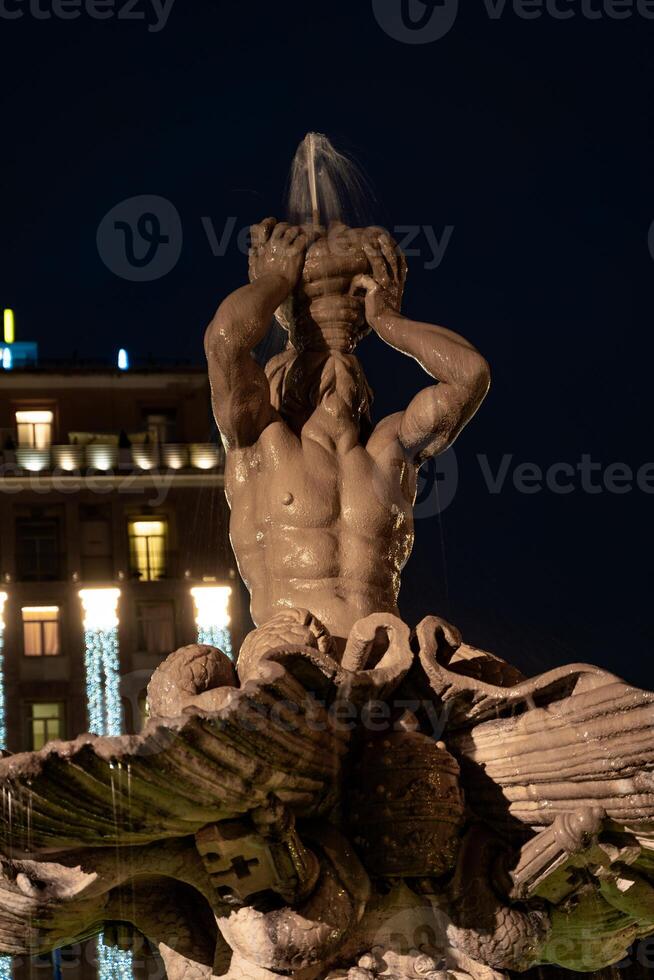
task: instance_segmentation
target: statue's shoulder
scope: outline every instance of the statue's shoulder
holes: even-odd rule
[[[235,466],[243,460],[251,464],[263,461],[282,450],[286,453],[291,452],[294,446],[301,449],[301,443],[284,420],[278,416],[270,421],[262,430],[257,439],[250,443],[243,445],[234,445],[227,447],[225,453],[226,467]]]
[[[403,412],[397,412],[386,417],[376,424],[366,444],[366,449],[369,454],[377,459],[383,457],[388,451],[394,447],[399,447],[398,434],[403,415]]]

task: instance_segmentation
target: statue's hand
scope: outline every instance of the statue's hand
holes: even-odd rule
[[[372,275],[359,275],[353,280],[350,292],[354,295],[364,292],[366,320],[373,329],[378,319],[385,313],[399,313],[407,274],[407,267],[405,257],[397,245],[388,234],[382,233],[370,239],[363,246],[370,265]]]
[[[304,264],[308,239],[304,229],[297,226],[291,226],[284,222],[277,222],[275,218],[268,218],[251,228],[251,247],[249,253],[249,276],[251,283],[268,275],[280,275],[289,282],[289,291],[295,288],[301,276]]]

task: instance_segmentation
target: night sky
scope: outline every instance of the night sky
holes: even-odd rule
[[[432,611],[457,622],[469,642],[492,649],[532,673],[571,660],[599,663],[644,686],[654,684],[651,569],[654,465],[638,487],[635,472],[654,459],[652,432],[652,259],[647,237],[654,215],[651,130],[653,22],[634,9],[625,20],[609,16],[609,0],[562,0],[558,6],[576,13],[571,19],[520,17],[507,0],[502,16],[489,17],[490,0],[465,0],[450,32],[430,43],[405,43],[389,35],[400,0],[377,3],[382,27],[369,0],[262,3],[177,0],[163,29],[150,1],[104,0],[106,18],[40,19],[55,0],[3,0],[2,10],[24,16],[0,20],[2,252],[0,303],[16,309],[19,338],[37,340],[45,357],[112,358],[122,345],[136,355],[201,362],[203,329],[223,296],[246,280],[246,260],[236,241],[239,230],[268,214],[282,215],[287,172],[297,143],[310,128],[325,133],[361,163],[378,195],[378,220],[389,226],[427,226],[413,242],[405,312],[453,328],[477,345],[491,363],[494,387],[480,412],[456,444],[458,490],[439,518],[437,500],[452,496],[452,462],[441,481],[429,470],[419,505],[416,550],[405,575],[400,607],[409,623]],[[119,203],[143,194],[163,197],[176,209],[184,233],[171,236],[180,258],[167,275],[131,282],[108,267],[97,247],[102,218]],[[416,365],[369,337],[359,351],[376,394],[376,415],[399,410],[425,381]],[[556,476],[571,492],[538,489],[538,471],[560,463],[571,467]],[[569,477],[584,457],[599,469]],[[219,239],[235,227],[214,255],[206,228]],[[433,258],[433,238],[446,246],[439,262]],[[490,492],[504,459],[505,481]],[[515,487],[526,474],[530,494]],[[416,16],[430,11],[414,0]],[[101,231],[100,252],[110,249]]]

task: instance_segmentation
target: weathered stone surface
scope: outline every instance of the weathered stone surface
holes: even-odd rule
[[[354,758],[346,804],[349,824],[354,841],[365,865],[372,873],[385,877],[440,877],[454,866],[464,819],[464,807],[459,778],[459,766],[443,745],[418,732],[392,732],[376,737],[364,735]]]

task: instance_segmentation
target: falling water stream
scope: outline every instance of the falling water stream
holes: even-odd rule
[[[326,135],[309,132],[299,145],[291,167],[288,191],[288,219],[293,224],[313,224],[328,227],[331,222],[342,222],[352,225],[363,225],[373,223],[375,200],[370,184],[357,164],[350,158],[336,150]]]

